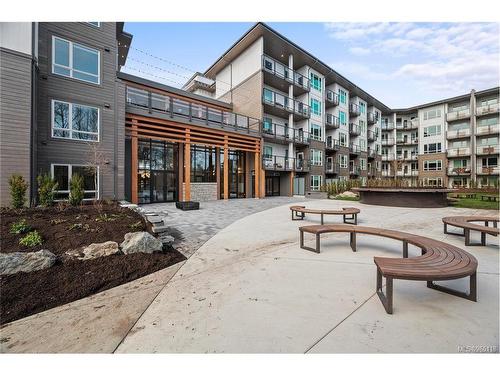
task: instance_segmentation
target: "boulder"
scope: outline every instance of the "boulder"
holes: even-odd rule
[[[167,246],[171,246],[175,240],[175,238],[173,236],[169,235],[161,235],[160,238],[161,242],[165,245]]]
[[[51,252],[43,249],[36,252],[21,253],[23,252],[5,253],[0,253],[0,275],[14,274],[20,272],[31,272],[48,268],[55,264],[57,257]]]
[[[346,191],[342,193],[337,196],[344,197],[353,197],[353,198],[358,196],[359,195],[355,193],[350,191]]]
[[[82,249],[83,257],[80,259],[84,260],[93,259],[100,257],[107,256],[119,253],[120,251],[119,247],[117,242],[111,241],[100,243],[94,243]]]
[[[146,253],[161,252],[163,248],[163,242],[153,236],[147,232],[133,232],[125,234],[125,239],[120,245],[121,249],[124,254],[130,254],[139,252]]]

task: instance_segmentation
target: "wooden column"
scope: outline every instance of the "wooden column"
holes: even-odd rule
[[[223,191],[224,199],[225,200],[229,199],[229,155],[227,141],[227,135],[226,138],[224,148],[224,172],[223,170],[224,176],[224,187]]]
[[[261,163],[260,158],[260,153],[255,151],[254,156],[254,169],[255,179],[254,184],[255,184],[254,188],[255,194],[255,198],[260,198],[260,172],[261,168],[260,167]]]
[[[220,149],[219,147],[215,147],[216,152],[215,150],[216,155],[215,160],[216,179],[217,191],[217,199],[220,199],[221,174],[220,171]]]
[[[137,124],[137,120],[132,120],[131,145],[131,199],[132,203],[137,204],[138,202],[138,145]]]
[[[182,143],[178,143],[178,195],[177,200],[179,201],[183,201],[184,183],[184,146]]]
[[[190,140],[190,131],[191,130],[187,129],[186,134],[186,142],[184,148],[184,157],[185,169],[184,173],[185,179],[184,177],[185,182],[184,195],[184,201],[190,201],[191,199],[190,174],[191,175],[190,171],[191,163],[191,155],[190,151],[191,147]]]
[[[250,170],[251,172],[250,163],[250,157],[251,153],[249,152],[245,152],[245,198],[250,198],[251,196],[250,191],[251,193],[251,175]]]

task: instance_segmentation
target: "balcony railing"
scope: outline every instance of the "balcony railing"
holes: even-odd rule
[[[415,118],[411,120],[410,121],[410,125],[412,129],[415,129],[419,127],[419,118]]]
[[[326,107],[337,106],[339,103],[339,95],[336,93],[332,91],[327,89],[326,91],[326,95],[325,99]]]
[[[340,147],[339,141],[337,139],[333,139],[333,138],[329,136],[326,140],[326,145],[325,143],[326,150],[338,150]]]
[[[500,167],[496,166],[486,167],[480,166],[482,167],[477,168],[477,174],[486,175],[499,175],[500,173]]]
[[[264,121],[262,124],[262,136],[268,139],[272,139],[277,142],[292,142],[293,138],[289,135],[292,133],[290,127],[282,125],[268,122]]]
[[[391,170],[382,170],[382,172],[381,173],[383,177],[393,177],[394,175],[393,171]]]
[[[470,175],[471,171],[470,167],[461,167],[457,168],[453,167],[448,167],[448,169],[447,171],[449,176],[465,176]]]
[[[327,161],[326,166],[326,173],[334,174],[338,174],[340,169],[340,167],[339,163],[336,163],[331,161]]]
[[[476,131],[476,135],[482,135],[497,134],[500,132],[500,128],[499,124],[492,124],[494,125],[481,126],[477,126]]]
[[[451,148],[447,150],[447,156],[449,157],[468,156],[471,154],[470,148],[468,147],[464,147],[462,148]]]
[[[349,105],[349,114],[353,116],[359,116],[361,112],[360,113],[360,108],[357,104],[351,103]]]
[[[293,129],[293,142],[297,145],[308,145],[310,142],[310,133],[302,130],[300,129]]]
[[[294,170],[297,172],[306,172],[310,170],[310,165],[311,165],[310,161],[302,159],[295,159],[294,162]]]
[[[372,149],[373,148],[368,148],[367,151],[367,157],[370,158],[375,158],[376,156],[376,150]]]
[[[465,110],[451,111],[446,114],[446,120],[449,121],[453,121],[463,119],[470,117],[470,109],[463,109]]]
[[[381,141],[383,146],[393,146],[395,144],[395,140],[392,138],[383,138]]]
[[[360,126],[353,123],[350,123],[349,126],[349,134],[355,136],[359,136],[361,132],[361,130]]]
[[[471,130],[468,128],[466,129],[448,130],[447,133],[447,139],[453,139],[460,138],[469,137],[471,133]]]
[[[382,123],[381,126],[381,130],[384,131],[390,131],[394,130],[394,123],[390,122],[386,123]]]
[[[367,121],[370,125],[374,124],[378,121],[379,117],[378,116],[378,112],[368,112],[367,115]]]
[[[368,130],[367,133],[367,137],[369,142],[373,142],[377,139],[377,135],[374,131]]]
[[[418,143],[418,138],[397,138],[396,141],[397,144],[400,145],[414,145]]]
[[[356,155],[361,153],[361,150],[359,146],[355,144],[351,143],[349,146],[349,150],[351,154],[356,154]]]
[[[382,154],[382,160],[385,161],[390,161],[395,160],[395,155],[393,154]]]
[[[500,148],[498,144],[496,145],[482,145],[477,147],[476,150],[476,154],[479,155],[486,155],[499,154],[499,152]]]
[[[396,171],[396,176],[401,177],[413,177],[418,176],[418,170],[416,169],[412,170],[409,170],[405,172],[404,170],[400,170]]]
[[[309,91],[310,87],[310,83],[308,78],[290,68],[286,65],[268,56],[264,55],[262,57],[262,66],[263,70],[296,86],[301,88],[306,91]]]
[[[297,115],[303,118],[310,118],[310,108],[307,104],[293,99],[271,90],[264,87],[263,92],[263,103],[271,106],[277,109],[288,113],[292,113]]]
[[[356,165],[350,165],[349,168],[349,174],[352,175],[359,175],[361,174],[361,170],[360,166]]]
[[[261,124],[260,120],[232,112],[218,109],[201,104],[197,102],[171,97],[167,95],[162,95],[145,90],[127,87],[127,97],[126,99],[127,111],[137,111],[142,112],[146,111],[150,114],[158,115],[162,117],[187,121],[195,125],[202,125],[247,133],[256,136],[260,136],[261,132]]]
[[[496,103],[492,103],[490,104],[477,106],[476,111],[476,115],[480,116],[485,115],[491,114],[499,112],[499,110],[500,106],[498,102]]]
[[[302,159],[297,159],[284,156],[270,155],[263,155],[262,164],[264,169],[268,170],[281,171],[293,171],[291,170],[300,171],[305,171],[309,170],[310,163]]]
[[[337,117],[332,114],[327,113],[326,116],[326,121],[325,121],[327,130],[328,129],[338,129],[340,125],[340,121],[338,117]]]
[[[396,125],[396,129],[401,130],[408,130],[417,129],[419,125],[419,121],[418,119],[415,119],[411,120],[406,120],[401,122],[397,122]]]

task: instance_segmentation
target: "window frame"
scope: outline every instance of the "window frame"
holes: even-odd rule
[[[91,47],[65,39],[55,35],[52,35],[51,58],[51,73],[58,76],[72,79],[87,83],[94,85],[101,85],[101,50]],[[86,72],[74,69],[73,67],[74,63],[73,58],[73,46],[75,45],[84,49],[93,51],[97,52],[98,61],[97,62],[97,82],[90,81],[80,78],[74,77],[73,71],[93,76],[93,74]],[[55,42],[57,39],[61,41],[69,43],[69,57],[68,55],[69,64],[68,66],[60,65],[55,62],[56,46]],[[64,69],[68,69],[70,74],[68,76],[55,72],[55,68],[56,66]]]
[[[311,191],[319,191],[321,190],[322,182],[322,175],[311,175],[310,181],[310,185]],[[315,182],[319,182],[318,186],[315,186],[317,185],[313,183]]]
[[[310,98],[310,112],[315,115],[317,116],[321,116],[322,114],[322,108],[321,101],[315,98]],[[317,104],[317,110],[316,112],[315,105],[313,104]]]
[[[323,135],[322,126],[318,124],[311,122],[309,131],[310,133],[310,138],[315,140],[322,141],[323,137]],[[315,134],[313,130],[318,130],[319,136],[315,135]]]
[[[88,105],[78,103],[74,103],[66,101],[55,99],[51,99],[51,138],[75,141],[88,142],[92,142],[96,143],[100,142],[100,128],[101,130],[100,121],[100,108]],[[95,109],[97,110],[97,133],[85,131],[73,130],[73,118],[72,113],[73,105]],[[54,111],[56,102],[68,104],[69,108],[69,129],[57,128],[54,127],[55,115]],[[84,139],[74,138],[72,136],[73,132],[79,133],[92,134],[97,134],[97,140]],[[71,137],[62,137],[54,135],[55,130],[69,131]]]
[[[84,23],[91,26],[95,28],[100,28],[101,26],[101,22],[96,22],[92,23],[94,22],[85,21]],[[97,24],[94,24],[95,23]]]
[[[69,189],[70,185],[70,181],[73,174],[73,167],[82,167],[86,168],[90,166],[87,165],[77,164],[55,163],[51,163],[50,168],[50,173],[52,178],[55,179],[54,170],[54,166],[62,166],[68,168],[68,190],[56,190],[56,194],[68,194],[68,199],[56,199],[53,201],[65,201],[69,199],[69,195],[70,191]],[[96,197],[92,198],[83,198],[83,201],[89,201],[96,200],[96,201],[100,200],[100,179],[99,166],[94,166],[97,176],[96,186],[96,190],[84,190],[84,193],[94,193]]]
[[[320,77],[316,74],[312,72],[310,72],[310,84],[311,88],[312,88],[319,92],[322,92],[322,78]],[[316,81],[317,82],[319,86],[317,86],[313,83]]]
[[[426,171],[442,171],[442,160],[438,159],[439,160],[424,160],[423,166],[423,170]],[[435,164],[435,168],[431,168],[430,165],[431,164]]]
[[[314,149],[310,149],[310,157],[311,165],[316,166],[323,166],[323,151],[321,150]]]

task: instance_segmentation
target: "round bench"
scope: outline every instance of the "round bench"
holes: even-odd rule
[[[306,214],[316,214],[321,216],[321,224],[324,225],[324,215],[343,215],[343,222],[356,225],[357,223],[357,216],[360,212],[360,209],[353,207],[346,207],[341,210],[329,210],[313,209],[309,209],[304,206],[290,206],[292,216],[292,220],[303,220]]]
[[[481,245],[486,246],[486,234],[488,234],[496,237],[500,232],[498,228],[499,217],[487,216],[451,216],[442,218],[443,226],[444,226],[443,230],[445,234],[463,235],[465,238],[465,245],[467,246],[480,245],[471,243],[470,238],[470,231],[472,230],[481,232]],[[448,225],[449,225],[463,229],[463,234],[448,232]],[[484,225],[475,224],[472,222],[484,222]],[[491,228],[489,225],[490,221],[493,224]]]

